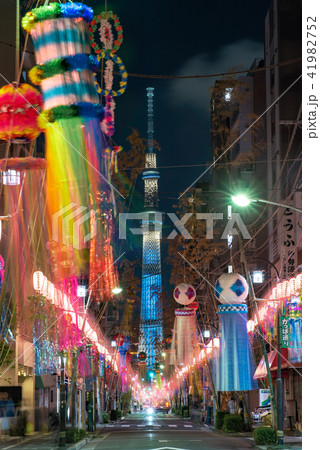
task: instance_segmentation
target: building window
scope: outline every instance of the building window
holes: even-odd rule
[[[20,173],[21,172],[10,169],[6,171],[1,171],[1,179],[3,184],[5,185],[9,185],[13,186],[16,185],[20,185]]]

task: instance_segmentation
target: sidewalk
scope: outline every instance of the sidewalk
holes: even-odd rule
[[[254,443],[253,435],[252,431],[248,432],[228,433],[226,433],[221,430],[216,430],[212,425],[204,424],[203,425],[207,428],[208,428],[212,431],[222,436],[237,437],[241,437],[249,439]],[[284,439],[284,443],[287,449],[288,448],[293,448],[296,450],[302,449],[302,436],[286,436],[285,434]],[[255,444],[255,447],[264,450],[271,448],[273,447],[271,446],[260,446]]]
[[[29,443],[31,441],[45,437],[49,438],[50,446],[59,448],[58,435],[59,431],[55,430],[46,433],[42,432],[33,432],[29,434],[24,437],[20,436],[12,436],[6,435],[2,437],[2,441],[0,443],[0,450],[3,446],[5,448],[22,444],[21,447],[25,444]],[[66,443],[64,449],[75,450],[79,450],[90,441],[95,438],[96,435],[98,435],[98,428],[96,433],[91,433],[82,440],[75,443]]]

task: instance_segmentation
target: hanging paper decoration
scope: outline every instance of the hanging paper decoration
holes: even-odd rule
[[[103,170],[101,163],[104,144],[99,123],[105,116],[104,108],[100,103],[94,84],[93,74],[97,66],[97,59],[91,55],[88,31],[88,24],[94,15],[92,9],[81,3],[51,3],[29,11],[23,20],[21,25],[31,34],[35,49],[36,67],[30,70],[30,78],[40,84],[44,100],[44,110],[39,117],[38,122],[45,129],[46,139],[48,218],[53,222],[53,218],[66,212],[77,215],[81,212],[88,215],[88,220],[79,221],[77,232],[70,236],[69,221],[62,220],[59,236],[55,235],[56,229],[52,228],[52,240],[58,241],[58,249],[55,256],[59,254],[61,245],[72,245],[75,250],[74,261],[77,275],[88,272],[86,261],[79,252],[86,247],[90,229],[90,212],[84,210],[90,205],[92,210],[96,210],[96,194],[99,190],[99,177]]]
[[[95,79],[94,83],[98,93],[106,98],[106,111],[104,119],[101,123],[101,130],[105,133],[107,141],[105,152],[105,157],[106,173],[109,179],[113,171],[117,174],[117,155],[122,150],[122,146],[113,146],[111,139],[114,133],[114,114],[115,106],[114,97],[118,97],[125,92],[127,85],[127,79],[128,75],[121,59],[116,53],[119,49],[123,40],[123,31],[118,17],[112,11],[104,12],[92,19],[89,29],[89,37],[91,45],[97,56],[98,61],[105,61],[104,80],[105,88],[100,87],[95,73],[94,75]],[[113,90],[113,68],[115,63],[118,66],[121,79],[118,90]],[[95,39],[95,32],[99,23],[100,40],[103,45],[103,48]]]
[[[170,335],[166,337],[165,342],[165,346],[167,349],[170,348],[172,341],[172,335]]]
[[[4,86],[0,90],[0,139],[16,143],[24,143],[37,138],[41,132],[37,122],[37,118],[42,106],[42,96],[36,89],[29,85],[24,83],[21,84],[14,83]]]
[[[219,322],[221,333],[220,339],[221,343],[217,360],[216,381],[216,387],[217,391],[243,391],[256,389],[257,385],[253,378],[253,363],[251,350],[249,344],[247,329],[247,305],[244,303],[248,293],[248,288],[246,280],[239,274],[230,273],[224,274],[217,280],[215,287],[215,292],[216,298],[223,304],[218,306]]]
[[[193,286],[188,284],[182,283],[181,283],[174,289],[174,293],[173,294],[174,298],[179,304],[184,305],[188,305],[192,303],[195,300],[196,296],[196,292]]]
[[[3,257],[0,254],[0,290],[1,292],[2,282],[3,284],[4,272],[4,267],[5,265]]]
[[[175,319],[172,340],[170,364],[173,365],[188,364],[192,364],[194,358],[196,354],[197,346],[197,339],[195,315],[195,310],[191,308],[183,308],[175,310]]]
[[[138,355],[139,361],[141,362],[145,362],[147,358],[147,356],[145,352],[140,352]]]
[[[199,303],[195,301],[193,302],[188,305],[188,307],[193,309],[196,310],[197,310],[199,306],[198,304]]]
[[[123,393],[127,392],[127,373],[126,356],[128,351],[130,347],[130,336],[125,336],[122,341],[122,345],[119,347],[120,359],[120,374],[122,382],[122,391]]]
[[[218,300],[223,304],[236,304],[245,302],[245,300],[248,294],[248,286],[246,281],[244,277],[236,273],[228,273],[220,276],[216,283],[215,288],[215,295]]]
[[[46,168],[46,162],[44,158],[24,157],[19,158],[4,158],[0,160],[0,170],[13,170],[17,172],[27,170],[42,170]]]

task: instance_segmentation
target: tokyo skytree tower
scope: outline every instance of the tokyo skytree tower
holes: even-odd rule
[[[152,378],[154,366],[161,351],[163,336],[161,294],[162,290],[160,242],[162,222],[161,217],[161,213],[157,212],[158,202],[158,180],[160,176],[157,170],[156,152],[153,145],[154,130],[153,127],[153,106],[154,88],[147,88],[148,116],[148,144],[145,156],[145,170],[143,171],[142,178],[144,182],[144,204],[146,215],[146,220],[142,224],[143,242],[142,265],[142,281],[141,304],[139,348],[139,352],[145,352],[147,356],[146,364],[147,366],[147,380]]]

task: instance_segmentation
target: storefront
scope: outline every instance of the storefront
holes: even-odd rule
[[[278,321],[280,318],[281,368],[281,376],[283,384],[283,407],[284,427],[301,431],[302,417],[302,299],[302,276],[301,274],[296,277],[278,284],[272,291],[270,298],[259,308],[259,315],[266,344],[270,351],[268,353],[268,360],[275,393],[276,396],[276,383],[278,364],[277,352],[278,346]],[[267,371],[265,358],[262,356],[255,372],[254,379],[265,381],[267,384]],[[257,339],[257,320],[252,320],[248,327],[248,331],[251,335],[252,339]]]

